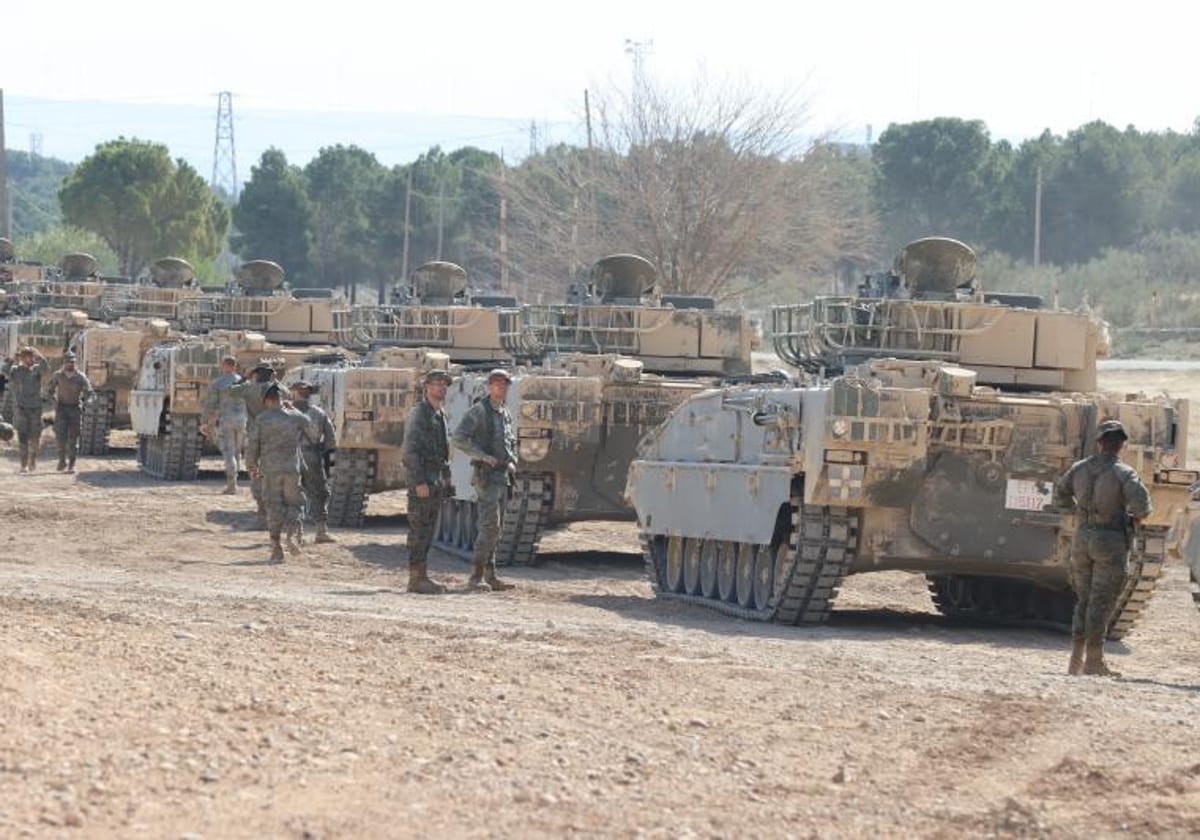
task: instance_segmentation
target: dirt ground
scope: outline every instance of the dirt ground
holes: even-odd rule
[[[545,567],[511,572],[515,592],[424,597],[403,594],[405,522],[399,493],[372,499],[368,524],[281,566],[266,565],[265,534],[250,531],[250,496],[223,497],[215,460],[197,482],[168,484],[142,477],[129,450],[81,462],[80,474],[19,476],[10,450],[0,464],[0,836],[174,837],[617,836],[1091,836],[1200,834],[1200,622],[1181,566],[1173,564],[1144,622],[1111,652],[1123,680],[1065,677],[1066,639],[1051,632],[959,625],[934,614],[920,578],[891,572],[848,580],[828,627],[783,628],[733,621],[699,608],[656,603],[643,573],[632,525],[588,523],[547,537]],[[467,572],[460,560],[437,557],[434,574],[460,589]]]

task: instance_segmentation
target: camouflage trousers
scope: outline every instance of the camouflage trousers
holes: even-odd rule
[[[433,540],[444,495],[442,489],[431,487],[429,498],[420,499],[410,492],[408,496],[408,527],[407,548],[410,566],[426,563],[429,550]]]
[[[36,447],[40,444],[42,425],[42,408],[22,408],[18,407],[15,412],[14,425],[23,451],[30,443]]]
[[[246,436],[245,424],[233,420],[221,419],[219,423],[217,443],[223,456],[225,473],[227,480],[236,480],[238,472],[238,463],[244,448]]]
[[[1115,530],[1082,528],[1075,535],[1072,546],[1071,565],[1071,582],[1077,598],[1072,621],[1072,634],[1074,638],[1102,641],[1105,636],[1126,580],[1128,552],[1124,533]]]
[[[263,502],[266,510],[267,527],[272,539],[277,539],[283,533],[300,527],[300,514],[304,502],[299,473],[263,473],[261,480]]]
[[[309,517],[314,523],[326,523],[328,518],[328,505],[329,495],[324,457],[321,451],[304,450],[302,459],[301,483],[305,498]]]
[[[58,457],[60,464],[66,461],[73,463],[76,459],[81,428],[82,409],[76,405],[65,405],[60,403],[56,406],[54,424],[54,429],[58,450]]]
[[[507,482],[494,480],[472,483],[477,495],[478,527],[473,556],[474,569],[487,568],[494,569],[494,556],[500,533],[503,509],[507,495]]]

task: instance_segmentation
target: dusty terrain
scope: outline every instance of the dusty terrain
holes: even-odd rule
[[[1200,623],[1181,566],[1172,565],[1148,616],[1111,657],[1124,679],[1067,678],[1065,638],[1050,632],[956,625],[933,613],[920,578],[895,573],[850,579],[829,626],[805,629],[758,626],[652,600],[630,525],[586,525],[547,538],[545,567],[512,572],[512,594],[404,595],[402,496],[374,498],[368,526],[279,566],[265,565],[265,535],[244,530],[251,520],[249,496],[223,497],[215,460],[199,482],[169,485],[141,477],[127,451],[81,462],[80,474],[19,476],[10,451],[0,463],[0,836],[175,837],[518,836],[1087,836],[1200,834]],[[465,566],[439,556],[434,573],[461,588]]]

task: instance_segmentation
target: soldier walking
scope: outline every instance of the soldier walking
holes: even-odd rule
[[[407,541],[409,572],[408,592],[421,594],[442,594],[446,587],[428,578],[427,559],[442,502],[450,489],[449,436],[446,416],[443,407],[451,376],[445,370],[431,370],[424,375],[422,399],[411,409],[406,417],[402,456],[408,490],[408,515],[409,531]]]
[[[224,494],[235,495],[237,491],[237,479],[245,445],[247,418],[247,402],[236,388],[245,381],[237,371],[237,358],[231,355],[223,357],[220,363],[220,375],[209,383],[209,390],[205,408],[205,430],[210,430],[215,421],[217,429],[217,441],[224,458],[226,481]]]
[[[49,371],[49,364],[39,351],[31,346],[24,346],[18,353],[18,361],[6,360],[3,372],[7,378],[7,387],[13,390],[15,410],[14,423],[18,437],[21,461],[20,473],[27,473],[35,470],[39,451],[42,426],[42,379]]]
[[[270,561],[283,562],[281,536],[285,535],[289,553],[295,555],[301,553],[301,535],[300,514],[303,503],[300,465],[302,440],[315,440],[313,425],[306,415],[283,403],[280,388],[272,383],[262,396],[263,410],[249,431],[246,450],[246,462],[252,476],[260,477],[271,547]]]
[[[264,410],[264,395],[269,388],[277,382],[277,373],[271,365],[260,362],[251,371],[252,378],[230,387],[233,394],[243,398],[247,414],[247,439],[258,417]],[[262,479],[251,474],[251,492],[256,504],[255,528],[264,530],[267,526],[267,517],[262,488]]]
[[[1078,517],[1071,550],[1071,581],[1077,598],[1072,625],[1072,648],[1068,671],[1072,675],[1120,676],[1108,668],[1103,658],[1103,643],[1126,579],[1128,558],[1132,543],[1133,527],[1152,512],[1151,500],[1136,471],[1118,459],[1128,436],[1120,421],[1108,420],[1099,425],[1097,437],[1097,453],[1075,463],[1058,481],[1055,491],[1055,505],[1064,510],[1074,509]]]
[[[487,396],[471,407],[461,420],[453,435],[453,444],[470,457],[473,465],[472,485],[477,494],[478,530],[473,557],[473,571],[467,587],[478,588],[485,584],[493,591],[510,590],[514,587],[496,576],[495,552],[500,533],[502,511],[511,474],[516,471],[517,453],[512,418],[505,404],[512,378],[505,369],[495,369],[489,373],[487,380]]]
[[[91,402],[94,397],[94,390],[86,375],[76,369],[76,353],[69,351],[64,354],[64,365],[52,374],[47,384],[46,394],[55,404],[54,430],[57,442],[58,456],[57,471],[74,473],[81,427],[81,420],[85,402]]]
[[[327,456],[337,448],[336,434],[328,415],[320,407],[311,404],[310,399],[315,389],[311,383],[302,380],[294,383],[291,387],[294,408],[308,417],[316,434],[316,439],[306,437],[302,443],[301,483],[309,512],[316,526],[315,543],[332,543],[336,541],[328,532],[328,503],[329,499],[327,465]]]

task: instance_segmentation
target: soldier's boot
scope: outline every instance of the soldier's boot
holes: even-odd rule
[[[336,539],[328,532],[326,521],[320,521],[316,523],[316,533],[314,538],[314,542],[319,544],[328,543],[335,543]]]
[[[236,495],[237,491],[237,481],[236,475],[231,477],[227,476],[227,479],[223,494],[228,495]]]
[[[485,565],[484,576],[484,580],[492,591],[506,591],[516,588],[513,584],[504,581],[497,577],[494,562],[490,562]]]
[[[36,469],[36,465],[38,453],[37,445],[31,445],[29,455],[29,471],[33,473]]]
[[[271,537],[271,552],[269,560],[274,563],[284,563],[284,555],[283,548],[280,542],[280,537],[276,535]]]
[[[66,464],[65,453],[64,455],[60,455],[56,467],[56,471],[61,472],[66,471]]]
[[[293,524],[288,527],[286,535],[286,543],[288,552],[294,556],[302,554],[302,533],[299,524]]]
[[[411,593],[436,595],[445,593],[446,589],[443,585],[437,583],[428,577],[426,563],[410,562],[409,567],[409,579],[407,587],[407,591]]]
[[[19,443],[21,464],[20,473],[28,473],[29,469],[29,446],[27,442],[23,442]]]
[[[481,589],[486,588],[484,584],[485,568],[485,564],[481,563],[476,563],[472,573],[468,579],[465,587],[470,590]]]
[[[1083,674],[1110,677],[1120,677],[1119,673],[1108,668],[1104,660],[1102,640],[1088,640],[1085,649],[1085,662],[1083,666]]]
[[[76,460],[75,457],[69,457],[67,462],[67,466],[66,473],[75,473],[75,464]]]
[[[1081,675],[1083,673],[1085,650],[1085,640],[1082,638],[1076,638],[1072,640],[1072,645],[1067,674],[1073,676]]]

